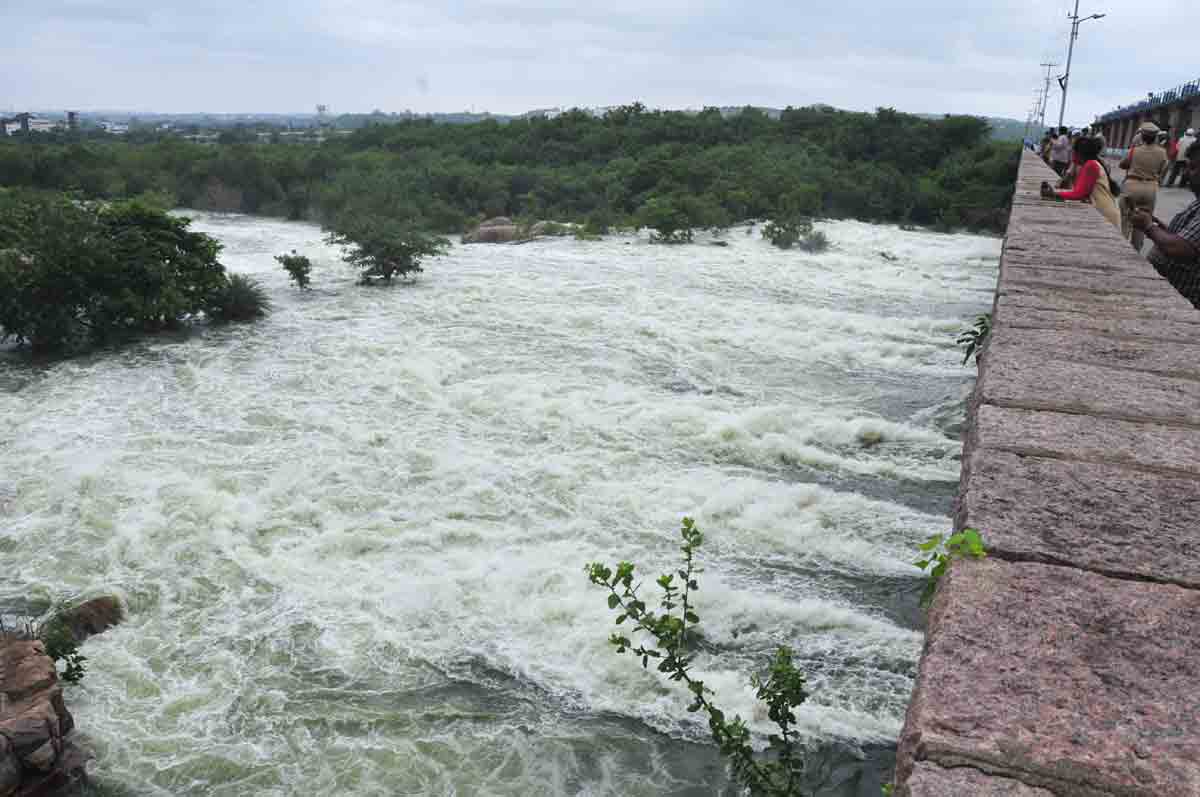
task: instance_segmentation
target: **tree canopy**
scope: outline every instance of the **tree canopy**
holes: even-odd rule
[[[50,136],[0,140],[0,184],[77,191],[86,197],[115,199],[148,193],[191,207],[333,221],[348,211],[385,218],[404,218],[418,227],[453,233],[487,215],[584,222],[599,219],[629,226],[647,215],[676,215],[689,227],[717,226],[735,220],[796,214],[1002,231],[1018,158],[1016,146],[990,141],[987,120],[962,115],[930,120],[884,108],[873,114],[844,112],[825,107],[788,108],[776,119],[751,108],[728,116],[715,108],[696,113],[650,111],[636,103],[597,116],[579,109],[554,117],[448,125],[419,119],[372,124],[319,145],[250,141],[232,135],[223,143],[196,143],[169,136],[141,141],[81,140]]]
[[[0,339],[13,338],[47,350],[89,341],[102,342],[122,333],[167,328],[198,315],[238,317],[227,313],[232,281],[218,260],[220,244],[210,236],[188,230],[190,222],[137,202],[100,203],[86,202],[61,194],[20,190],[0,190]]]

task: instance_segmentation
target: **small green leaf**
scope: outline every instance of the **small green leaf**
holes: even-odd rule
[[[617,608],[620,603],[620,600],[618,596],[614,594],[610,594],[608,597],[608,608],[613,609]]]

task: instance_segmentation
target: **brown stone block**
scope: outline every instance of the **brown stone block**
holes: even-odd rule
[[[1068,269],[1073,272],[1116,275],[1131,279],[1143,279],[1161,282],[1162,278],[1145,261],[1131,262],[1121,258],[1099,260],[1072,252],[1055,252],[1031,251],[1018,248],[1005,251],[1001,268],[1008,265],[1030,267],[1049,270],[1058,269]]]
[[[1064,287],[1048,289],[1040,286],[1029,287],[1014,283],[1001,274],[997,313],[1009,307],[1029,308],[1087,315],[1097,315],[1109,318],[1136,318],[1169,320],[1173,322],[1194,324],[1200,334],[1200,314],[1192,305],[1164,281],[1161,292],[1150,296],[1139,296],[1070,289]]]
[[[7,738],[18,755],[24,757],[51,740],[60,738],[60,720],[52,705],[49,693],[43,693],[33,700],[11,707],[12,715],[6,713],[0,721],[0,735]]]
[[[1016,780],[992,776],[968,767],[948,769],[926,762],[917,763],[906,784],[897,791],[897,797],[1054,797],[1053,793],[1042,788],[1029,786]]]
[[[1023,328],[1031,328],[1090,331],[1115,337],[1142,338],[1161,343],[1177,343],[1194,344],[1197,340],[1197,332],[1194,324],[1158,319],[1109,318],[1078,313],[1046,310],[1009,305],[996,313],[996,323]]]
[[[1146,274],[1133,277],[1127,275],[1106,273],[1066,266],[1056,267],[1041,263],[1027,264],[1011,258],[1002,264],[999,283],[1003,287],[1020,286],[1031,290],[1048,291],[1066,290],[1095,292],[1105,294],[1147,296],[1160,296],[1174,292],[1174,288],[1150,269]]]
[[[1200,430],[1121,421],[1091,416],[1027,410],[984,405],[978,408],[971,427],[974,450],[995,449],[1023,455],[1128,466],[1182,476],[1200,477]]]
[[[975,448],[966,460],[956,508],[957,526],[979,528],[989,548],[1004,558],[1059,563],[1110,574],[1172,582],[1200,588],[1200,536],[1196,530],[1196,518],[1200,516],[1200,479],[1154,473],[1113,465],[1023,456],[993,449]]]
[[[993,329],[986,351],[997,351],[996,358],[1015,357],[1033,361],[1048,359],[1087,363],[1115,368],[1200,379],[1200,344],[1182,344],[1160,345],[1146,338],[1118,338],[1083,330],[1078,331],[1013,327],[1002,325]]]
[[[1200,427],[1200,381],[1063,360],[1033,359],[1025,355],[1024,350],[1001,345],[989,346],[983,360],[980,378],[976,390],[978,403],[1073,413],[1093,414],[1119,419]]]
[[[1200,658],[1194,655],[1196,629],[1200,627],[1200,592],[1167,585],[1112,579],[1079,570],[1028,563],[1013,564],[992,558],[954,564],[931,609],[925,651],[898,752],[898,784],[905,787],[922,761],[948,768],[967,766],[1064,795],[1151,797],[1193,797],[1200,793],[1200,690]]]
[[[18,702],[38,691],[49,688],[57,682],[57,674],[53,661],[46,656],[43,643],[35,640],[5,640],[0,646],[0,691],[9,701]]]

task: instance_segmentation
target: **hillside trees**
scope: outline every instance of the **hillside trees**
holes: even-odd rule
[[[698,113],[658,112],[636,104],[610,110],[600,117],[578,110],[554,117],[446,126],[423,119],[372,124],[321,145],[236,141],[209,146],[181,140],[0,140],[0,180],[7,185],[78,191],[87,198],[115,199],[150,192],[173,197],[186,206],[306,218],[328,223],[355,207],[366,207],[374,217],[397,218],[412,210],[422,227],[442,233],[456,232],[488,215],[580,222],[599,211],[623,227],[642,218],[682,215],[678,229],[710,226],[709,219],[778,218],[791,206],[809,217],[839,217],[1001,231],[1013,183],[1019,148],[989,142],[987,122],[973,117],[921,118],[883,109],[874,114],[842,112],[823,107],[785,109],[777,120],[751,108],[732,113],[711,109]],[[698,215],[681,196],[707,206]]]

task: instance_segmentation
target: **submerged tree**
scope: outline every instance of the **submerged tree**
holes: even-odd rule
[[[83,202],[64,194],[0,191],[0,338],[10,337],[39,349],[59,349],[83,343],[105,341],[123,333],[155,330],[174,326],[207,312],[228,290],[231,282],[219,260],[220,244],[210,236],[189,230],[190,221],[137,202],[103,204]]]
[[[423,271],[421,264],[425,258],[443,254],[449,247],[449,241],[442,237],[430,234],[409,222],[401,222],[374,216],[356,217],[346,216],[337,222],[327,236],[327,242],[349,248],[343,257],[346,262],[359,270],[361,284],[369,284],[378,279],[389,284],[394,277],[410,278]]]
[[[293,249],[290,253],[276,256],[275,260],[280,263],[291,279],[300,289],[305,290],[309,288],[311,280],[310,275],[312,268],[312,262],[308,257],[301,255]]]

